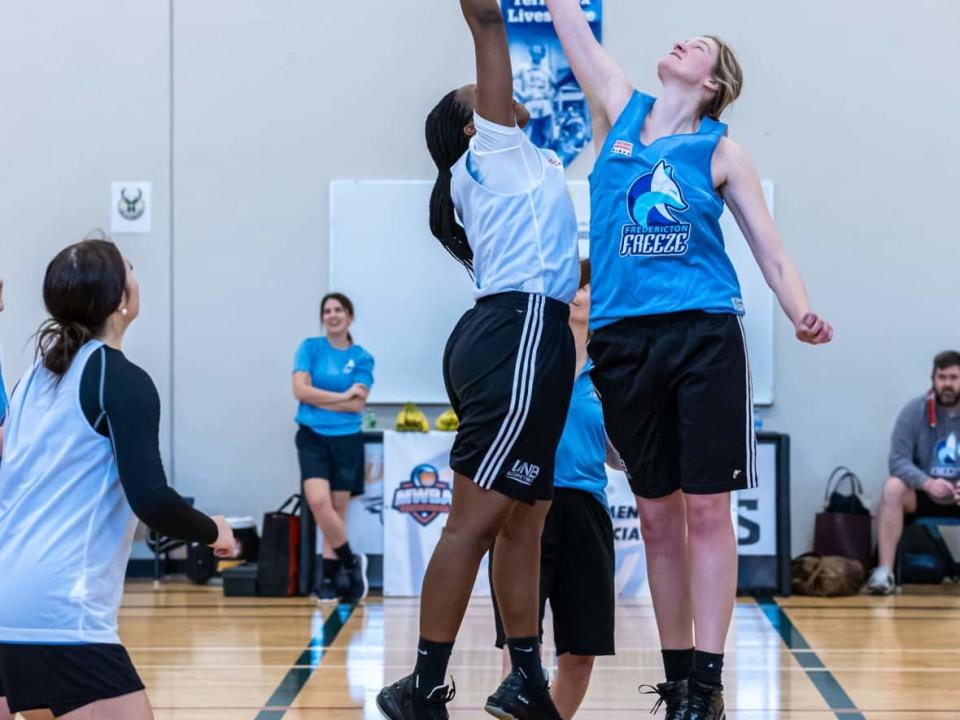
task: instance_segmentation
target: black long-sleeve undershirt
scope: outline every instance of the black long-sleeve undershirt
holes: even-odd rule
[[[134,513],[144,524],[163,535],[178,539],[212,544],[218,536],[217,526],[209,517],[191,507],[178,493],[168,486],[161,459],[159,445],[160,399],[154,383],[146,372],[128,360],[120,351],[105,346],[90,357],[82,375],[80,391],[81,407],[91,427],[100,434],[111,439],[119,471],[119,477],[127,499]]]

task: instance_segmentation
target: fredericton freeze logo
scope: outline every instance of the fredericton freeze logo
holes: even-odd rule
[[[662,159],[651,172],[638,178],[632,185],[627,194],[627,210],[633,223],[623,226],[620,245],[620,256],[678,256],[687,252],[692,224],[679,221],[673,213],[684,213],[689,207],[684,197],[682,190],[675,178],[675,169]]]

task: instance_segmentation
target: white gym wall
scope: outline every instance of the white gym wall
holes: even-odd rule
[[[30,361],[27,339],[43,318],[40,296],[43,267],[56,251],[94,227],[107,227],[110,181],[129,178],[154,182],[153,233],[116,239],[135,264],[144,297],[143,315],[131,331],[125,351],[155,377],[164,404],[163,451],[176,487],[210,511],[258,515],[298,487],[289,378],[293,352],[302,338],[317,332],[317,301],[327,289],[328,184],[332,178],[429,178],[433,170],[422,139],[425,113],[445,91],[471,79],[473,56],[457,2],[431,0],[318,2],[314,0],[173,0],[133,3],[116,0],[5,0],[0,6],[0,160],[0,273],[7,281],[7,311],[0,316],[0,335],[8,388]],[[776,405],[762,413],[765,427],[792,436],[794,553],[807,547],[824,477],[838,463],[860,471],[875,497],[885,475],[889,433],[896,413],[907,397],[923,392],[933,353],[960,343],[955,315],[960,217],[960,149],[954,137],[960,97],[953,89],[960,60],[960,6],[952,0],[777,3],[699,0],[669,5],[638,0],[606,0],[604,41],[643,89],[655,90],[655,62],[674,39],[707,32],[723,35],[737,48],[746,71],[744,95],[728,116],[732,136],[751,152],[764,176],[776,180],[777,221],[819,311],[836,325],[836,341],[825,349],[800,346],[786,320],[776,326]],[[570,177],[584,179],[591,159],[576,163]]]

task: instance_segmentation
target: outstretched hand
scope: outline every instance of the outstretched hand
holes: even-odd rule
[[[803,316],[796,326],[796,338],[802,342],[814,345],[829,343],[833,337],[833,329],[831,325],[817,314],[810,312]]]

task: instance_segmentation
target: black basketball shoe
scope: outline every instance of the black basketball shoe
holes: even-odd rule
[[[687,707],[688,702],[689,682],[687,678],[679,681],[661,683],[655,686],[643,685],[640,689],[642,694],[659,695],[658,699],[650,713],[656,714],[661,706],[665,706],[666,720],[683,720]]]
[[[337,602],[339,595],[334,580],[328,577],[323,577],[315,587],[312,594],[315,600],[320,603],[333,602]]]
[[[691,681],[686,712],[683,716],[683,720],[726,720],[723,696],[723,688],[703,684],[696,681]]]
[[[351,567],[345,567],[346,574],[348,579],[348,585],[346,593],[342,595],[342,601],[346,603],[358,603],[365,598],[368,592],[368,582],[367,573],[368,559],[366,555],[361,553],[355,555],[355,564]]]
[[[533,688],[520,669],[513,669],[494,694],[487,699],[484,711],[501,720],[563,720],[550,697],[548,685],[544,682],[540,688]]]
[[[410,675],[391,685],[383,688],[378,695],[376,701],[378,708],[384,717],[390,720],[448,720],[449,715],[445,705],[454,698],[456,690],[454,684],[433,688],[425,700],[415,697],[415,677]]]

